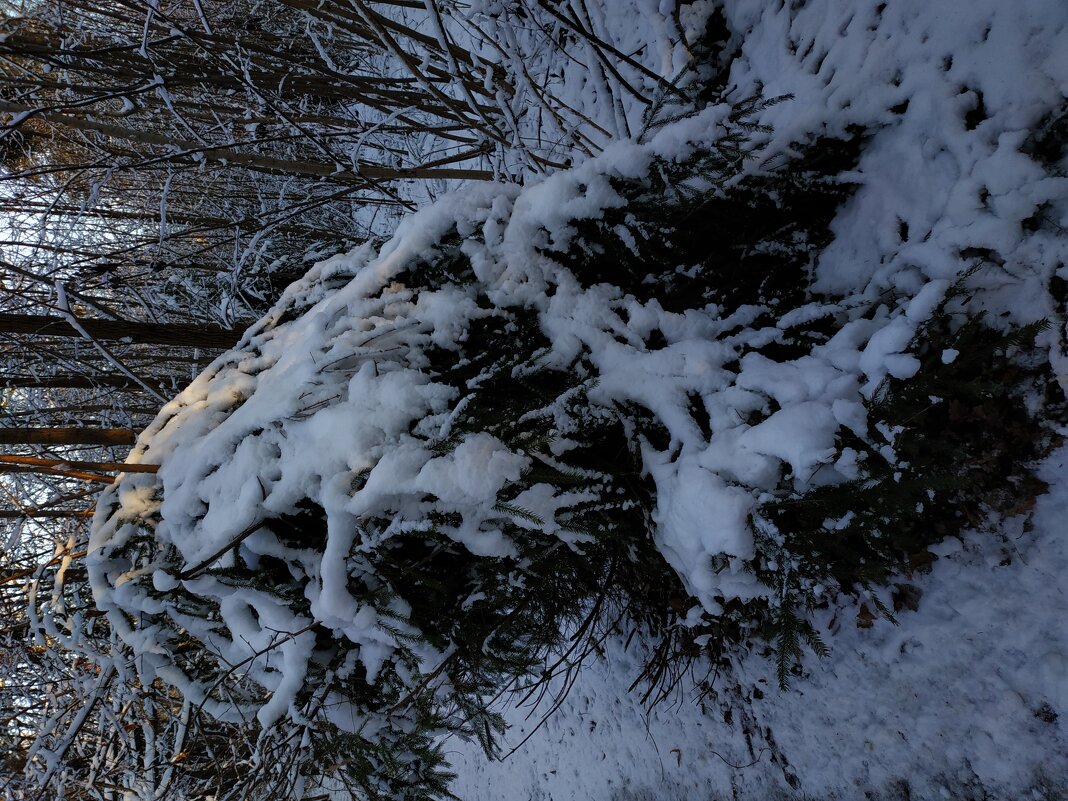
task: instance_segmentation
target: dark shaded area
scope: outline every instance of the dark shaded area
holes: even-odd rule
[[[661,176],[647,187],[619,184],[614,188],[630,202],[622,208],[606,210],[602,219],[575,221],[580,244],[566,253],[549,252],[587,285],[609,283],[642,300],[656,299],[667,311],[680,311],[714,303],[730,308],[752,303],[787,307],[804,302],[813,262],[834,236],[829,227],[838,209],[851,195],[855,186],[838,177],[856,166],[865,136],[859,129],[848,139],[822,138],[799,148],[795,157],[771,170],[761,170],[726,188],[714,185],[700,190],[702,164]]]
[[[784,587],[782,604],[800,611],[828,601],[812,594],[811,587],[820,583],[853,594],[885,584],[894,577],[926,571],[936,558],[928,547],[981,525],[990,515],[1009,516],[1027,512],[1047,487],[1028,468],[1049,449],[1053,436],[1041,417],[1063,418],[1066,403],[1042,356],[1034,351],[1034,338],[1045,323],[1005,332],[990,328],[981,315],[959,323],[945,305],[918,336],[914,353],[922,362],[918,374],[907,380],[887,379],[869,406],[869,442],[845,432],[839,445],[857,451],[860,475],[854,480],[821,487],[766,505],[761,512],[778,533],[761,535],[754,569],[767,585]],[[913,586],[900,582],[891,594],[894,611],[917,609],[921,598]],[[799,640],[780,656],[780,680],[798,669]],[[894,621],[894,614],[872,592],[865,627],[879,616]],[[895,461],[888,461],[879,448],[892,444]],[[950,364],[943,363],[944,351],[960,351]],[[772,633],[779,633],[782,621],[771,620]],[[1035,415],[1036,399],[1044,415]]]
[[[1028,138],[1024,144],[1022,150],[1033,158],[1055,171],[1060,167],[1062,162],[1068,154],[1068,104],[1065,105],[1045,119]]]

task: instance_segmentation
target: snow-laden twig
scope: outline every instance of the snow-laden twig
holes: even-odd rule
[[[57,309],[71,327],[78,331],[81,336],[88,341],[118,370],[140,386],[149,394],[162,403],[166,403],[167,399],[132,371],[106,347],[98,340],[90,335],[72,312],[68,303],[64,286],[62,282],[56,281],[55,285],[57,300]]]

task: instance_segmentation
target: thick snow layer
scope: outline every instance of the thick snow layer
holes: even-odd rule
[[[765,3],[752,0],[727,0],[728,24],[739,38],[741,51],[730,77],[743,91],[761,83],[769,95],[791,94],[794,98],[764,112],[778,143],[788,143],[818,132],[842,133],[851,125],[863,126],[870,135],[856,172],[861,186],[834,224],[836,240],[819,259],[820,287],[845,293],[863,286],[870,294],[956,276],[962,269],[961,250],[988,249],[1003,261],[993,280],[1005,290],[999,299],[1009,311],[1029,317],[1037,303],[1047,316],[1055,311],[1042,287],[1063,256],[1065,173],[1053,177],[1020,150],[1030,135],[1063,107],[1068,89],[1068,5],[1052,0],[954,2],[922,0],[813,0],[801,3]],[[1048,203],[1054,204],[1044,211],[1056,224],[1036,233],[1020,226]]]
[[[950,285],[964,277],[980,304],[1017,322],[1065,318],[1047,287],[1055,273],[1067,279],[1068,180],[1064,168],[1027,155],[1028,136],[1065,103],[1068,81],[1068,6],[1058,2],[813,0],[805,4],[730,0],[724,10],[738,47],[731,78],[744,98],[760,83],[768,96],[789,93],[794,98],[765,110],[773,152],[795,142],[861,125],[867,137],[854,175],[858,190],[833,221],[834,241],[812,265],[818,288],[844,300],[833,308],[843,325],[834,337],[799,358],[779,362],[761,351],[786,330],[827,312],[832,303],[787,311],[773,327],[753,328],[746,311],[703,307],[675,314],[606,285],[584,286],[549,256],[566,250],[577,233],[573,222],[621,205],[609,177],[642,178],[655,158],[675,160],[722,134],[728,108],[718,105],[660,131],[647,143],[619,142],[596,159],[527,187],[471,186],[408,218],[380,251],[368,246],[322,263],[289,290],[276,309],[164,410],[139,441],[133,460],[161,464],[158,475],[129,475],[106,494],[95,522],[89,564],[95,595],[148,681],[157,675],[199,700],[204,691],[170,663],[163,628],[132,626],[135,611],[187,630],[272,694],[255,710],[263,724],[293,715],[318,624],[352,643],[371,682],[395,654],[397,639],[347,589],[352,554],[376,545],[359,524],[371,515],[396,519],[384,538],[438,511],[460,516],[445,533],[478,557],[508,559],[516,547],[499,525],[498,494],[525,471],[528,459],[487,434],[471,435],[444,456],[430,445],[445,440],[466,398],[421,370],[431,347],[459,351],[470,323],[489,312],[464,285],[416,292],[397,279],[455,229],[481,290],[498,309],[532,308],[549,343],[543,364],[569,370],[581,357],[594,373],[590,402],[639,404],[668,430],[666,450],[643,442],[643,465],[656,486],[656,545],[706,611],[769,592],[741,564],[755,549],[748,519],[758,500],[788,477],[800,493],[815,479],[856,476],[855,454],[834,447],[841,431],[869,436],[865,405],[886,377],[908,379],[919,367],[909,348]],[[901,627],[856,628],[851,607],[820,620],[833,652],[782,696],[762,654],[736,655],[736,695],[701,709],[684,698],[647,714],[626,691],[641,659],[619,646],[588,667],[560,710],[507,761],[491,765],[464,744],[451,748],[460,776],[455,790],[466,799],[756,798],[779,790],[851,798],[868,790],[903,797],[963,797],[976,782],[997,798],[1043,791],[1041,770],[1063,791],[1066,748],[1068,637],[1063,621],[1068,555],[1058,523],[1068,510],[1063,451],[1045,465],[1052,494],[1039,500],[1033,530],[1006,520],[997,537],[977,533],[921,580],[921,610],[903,614]],[[235,564],[235,550],[247,564],[278,557],[303,581],[307,610],[299,614],[250,588],[234,589],[199,571]],[[289,513],[306,498],[325,509],[328,528],[321,548],[296,548],[253,526],[265,517]],[[572,499],[532,487],[522,499],[565,542],[575,541],[552,520]],[[159,597],[177,585],[218,607],[221,620],[201,621]],[[510,738],[519,743],[540,718],[519,709]],[[1045,341],[1064,384],[1063,330]],[[707,411],[711,436],[702,431],[686,408],[695,395]],[[442,657],[426,648],[423,670]],[[664,71],[682,51],[664,50]],[[645,344],[654,329],[664,344]]]

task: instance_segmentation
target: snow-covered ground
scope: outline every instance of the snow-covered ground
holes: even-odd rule
[[[575,801],[631,801],[806,798],[825,799],[1064,799],[1068,791],[1068,544],[1063,523],[1068,516],[1068,449],[1062,447],[1044,462],[1038,474],[1051,484],[1049,493],[1038,499],[1029,526],[1024,516],[1003,521],[996,532],[982,531],[944,543],[931,572],[910,581],[922,592],[918,611],[901,610],[897,627],[882,621],[867,629],[856,626],[856,607],[827,611],[840,619],[829,638],[831,656],[807,665],[807,674],[785,693],[777,688],[771,663],[758,653],[739,658],[736,666],[742,694],[752,700],[753,719],[772,732],[778,753],[756,740],[747,747],[738,698],[725,691],[724,707],[708,701],[703,710],[682,691],[676,701],[646,711],[627,688],[640,669],[640,654],[615,643],[603,661],[591,660],[561,707],[522,748],[501,762],[488,763],[481,753],[460,742],[449,745],[459,774],[455,792],[466,801],[512,800]],[[548,706],[510,710],[507,746],[520,742],[543,718]],[[723,709],[733,707],[732,724],[725,723]]]
[[[197,696],[204,690],[170,664],[167,625],[129,624],[131,611],[189,630],[275,695],[257,711],[264,725],[301,712],[294,708],[312,653],[311,620],[352,643],[372,682],[398,643],[346,589],[353,550],[369,550],[433,512],[463,517],[446,535],[478,556],[507,559],[515,548],[499,525],[498,493],[530,464],[489,435],[475,434],[444,456],[429,445],[446,437],[465,400],[423,372],[434,349],[460,352],[466,328],[486,312],[466,285],[411,289],[400,279],[455,226],[479,290],[498,310],[535,309],[549,345],[542,364],[563,369],[581,359],[596,372],[595,403],[641,403],[670,431],[672,454],[645,447],[645,467],[658,485],[657,545],[688,591],[713,615],[723,600],[767,593],[740,565],[754,550],[747,516],[787,469],[802,492],[820,466],[822,482],[856,468],[834,448],[836,431],[866,432],[864,404],[887,375],[906,380],[918,369],[909,345],[951,285],[981,261],[967,289],[995,320],[1056,322],[1042,341],[1064,386],[1064,310],[1049,289],[1053,276],[1068,280],[1068,182],[1064,154],[1036,153],[1036,131],[1064,113],[1068,86],[1068,5],[1056,2],[816,0],[785,4],[738,0],[723,9],[738,52],[730,75],[739,95],[794,96],[766,110],[772,159],[790,143],[859,126],[866,136],[859,164],[847,178],[859,186],[831,226],[836,238],[813,264],[815,287],[839,299],[840,334],[801,359],[778,363],[760,354],[777,327],[726,335],[745,318],[712,306],[675,315],[602,285],[585,287],[541,251],[566,250],[575,218],[594,217],[619,202],[606,177],[641,178],[654,158],[676,159],[722,134],[726,110],[718,106],[660,131],[647,144],[613,144],[601,158],[520,191],[512,186],[468,187],[407,220],[379,252],[368,246],[315,267],[247,337],[172,402],[143,436],[133,459],[162,464],[158,476],[130,475],[105,497],[96,521],[90,563],[96,596],[150,681],[156,675]],[[857,610],[839,601],[818,620],[832,653],[782,693],[764,653],[737,654],[724,701],[693,704],[687,693],[650,711],[625,691],[639,670],[641,654],[613,643],[604,660],[591,662],[557,712],[531,734],[546,709],[510,709],[508,742],[525,744],[501,762],[491,763],[469,744],[448,744],[464,801],[816,798],[1059,798],[1068,794],[1068,550],[1062,527],[1068,508],[1068,450],[1060,449],[1040,467],[1051,488],[1032,512],[943,544],[931,574],[909,579],[922,593],[917,611],[900,613],[900,626],[857,627]],[[307,612],[296,612],[266,594],[200,574],[237,535],[243,540],[220,564],[282,558],[302,581]],[[329,520],[323,550],[289,547],[264,530],[239,535],[267,515],[286,514],[307,497],[323,508]],[[177,586],[219,609],[223,625],[208,627],[159,598]],[[541,518],[540,530],[567,540],[553,516],[573,500],[532,489],[524,499]],[[693,391],[702,395],[713,433],[705,437],[684,409]],[[370,536],[359,527],[373,517],[393,516],[397,525]],[[279,646],[274,661],[261,655],[279,631],[301,632]],[[661,331],[665,347],[645,346],[651,331]],[[427,672],[441,654],[420,653]],[[810,308],[777,326],[802,324]],[[155,542],[139,540],[151,519]],[[338,703],[334,723],[353,710]]]

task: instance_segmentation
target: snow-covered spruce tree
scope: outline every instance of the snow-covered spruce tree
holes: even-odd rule
[[[370,245],[316,266],[245,339],[170,404],[142,437],[132,459],[161,465],[158,474],[127,474],[100,502],[88,562],[95,596],[144,687],[162,680],[178,689],[203,714],[260,729],[255,763],[274,792],[329,773],[368,798],[424,799],[448,794],[445,736],[475,737],[493,754],[499,694],[563,683],[611,632],[639,631],[650,641],[649,685],[671,684],[694,658],[718,658],[731,644],[763,636],[779,648],[782,684],[803,641],[824,647],[805,611],[839,592],[859,591],[905,567],[918,551],[961,526],[959,511],[1027,454],[959,419],[961,397],[1015,421],[1015,437],[1037,441],[1032,417],[1008,389],[1026,378],[1027,365],[1005,353],[1033,333],[996,332],[970,313],[964,286],[933,280],[908,293],[826,299],[813,293],[810,264],[830,238],[829,220],[850,189],[836,175],[852,165],[859,140],[815,142],[775,170],[746,167],[755,102],[710,108],[526,189],[499,185],[471,187],[413,216],[377,251]],[[995,467],[968,472],[980,451],[997,454]],[[925,420],[945,429],[933,448]]]

